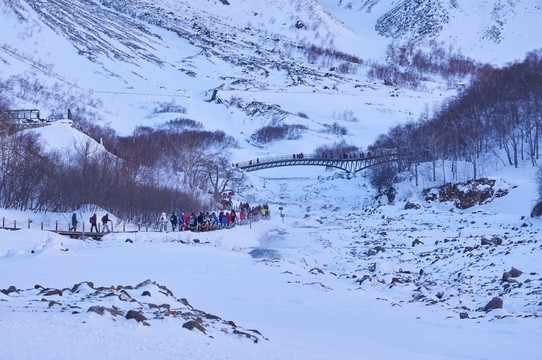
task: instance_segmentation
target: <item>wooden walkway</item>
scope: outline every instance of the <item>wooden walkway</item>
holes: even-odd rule
[[[91,238],[95,240],[101,240],[105,235],[112,234],[126,234],[142,232],[159,232],[156,227],[147,224],[143,225],[144,224],[131,225],[132,228],[137,228],[134,230],[126,230],[126,224],[120,225],[116,228],[122,228],[122,231],[98,232],[91,232],[86,230],[84,225],[82,231],[59,230],[59,223],[55,222],[55,229],[48,229],[44,228],[44,222],[37,226],[39,230],[52,232],[60,235],[67,236],[73,239],[80,239]],[[252,228],[252,223],[264,219],[269,219],[269,217],[263,217],[257,214],[257,216],[249,218],[243,221],[239,220],[236,222],[236,226],[248,225]],[[0,225],[0,230],[17,231],[23,229],[22,227],[17,226],[17,221],[13,221],[13,226],[6,226],[6,218],[2,218]],[[36,226],[32,227],[32,221],[28,220],[27,224],[24,228],[27,229],[36,228]],[[173,231],[166,230],[165,233],[182,232],[194,232],[193,230]],[[215,231],[223,229],[222,227],[212,229],[195,231],[195,232],[208,231]]]
[[[96,240],[101,240],[102,237],[108,234],[113,233],[119,234],[120,233],[135,233],[138,231],[125,231],[117,232],[119,231],[111,232],[100,232],[78,231],[72,231],[52,230],[42,229],[42,230],[51,232],[56,233],[60,235],[68,236],[74,239],[81,239],[90,237]],[[17,231],[23,228],[17,227],[10,227],[0,226],[0,229],[12,231]]]
[[[59,230],[59,224],[57,221],[55,224],[55,229],[46,229],[43,222],[36,228],[43,231],[47,231],[59,234],[59,235],[68,236],[75,239],[82,239],[90,237],[96,240],[100,240],[104,236],[111,233],[133,233],[137,232],[141,230],[141,225],[137,226],[139,230],[126,230],[126,223],[122,227],[123,231],[99,232],[91,232],[85,229],[84,223],[82,231],[63,230]],[[7,222],[5,216],[0,223],[0,229],[12,231],[18,231],[24,228],[19,226],[16,220],[13,221],[13,227],[6,224]],[[35,226],[31,226],[33,221],[27,220],[25,228],[29,229],[37,227]],[[147,232],[148,230],[148,226],[144,226]],[[70,228],[69,224],[67,227]]]
[[[113,233],[118,234],[123,233],[121,234],[128,233],[136,233],[137,231],[133,231],[111,232],[96,232],[70,231],[66,231],[48,230],[48,231],[56,233],[60,235],[69,236],[70,238],[77,239],[81,239],[89,237],[94,239],[95,240],[101,240],[102,237],[109,234]]]

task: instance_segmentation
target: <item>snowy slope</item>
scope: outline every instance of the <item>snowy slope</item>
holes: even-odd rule
[[[522,58],[530,51],[541,48],[542,44],[537,35],[540,29],[540,19],[542,15],[542,6],[538,0],[505,1],[497,0],[484,0],[480,1],[460,0],[453,1],[441,0],[322,0],[321,2],[326,8],[335,13],[348,25],[357,31],[367,31],[371,28],[381,35],[402,45],[409,42],[420,43],[430,40],[434,40],[441,44],[444,49],[452,48],[473,59],[501,66]]]
[[[316,93],[348,96],[351,104],[367,104],[351,106],[328,104],[331,114],[353,110],[356,118],[363,119],[367,113],[388,111],[378,103],[390,104],[415,118],[424,105],[435,106],[434,93],[450,96],[454,91],[443,92],[432,83],[423,84],[419,92],[407,93],[408,103],[415,102],[413,109],[404,108],[402,99],[395,97],[395,89],[367,79],[368,63],[375,60],[385,62],[386,46],[393,40],[379,34],[374,28],[382,17],[389,19],[389,28],[405,22],[392,10],[400,4],[396,1],[348,2],[330,1],[235,1],[226,6],[219,0],[190,3],[179,1],[164,1],[159,4],[142,0],[118,2],[114,1],[68,0],[49,2],[34,0],[18,0],[0,4],[2,39],[0,43],[1,79],[8,82],[14,108],[39,108],[45,117],[63,112],[66,108],[111,126],[121,133],[129,133],[138,125],[155,125],[173,118],[179,114],[156,114],[152,111],[161,103],[174,102],[188,109],[185,116],[203,123],[206,128],[228,130],[228,123],[244,127],[247,120],[242,114],[230,114],[223,104],[208,103],[215,89],[234,91],[242,100],[244,91],[282,94],[298,103],[303,110],[314,105],[296,94]],[[523,57],[525,52],[538,47],[536,38],[539,10],[537,2],[508,3],[498,7],[495,2],[444,4],[432,1],[422,7],[447,12],[448,22],[438,22],[439,33],[433,35],[447,48],[449,43],[478,60],[494,61],[499,64]],[[351,55],[360,60],[363,64],[349,63],[347,72],[334,70],[345,64],[344,60],[308,54],[311,46]],[[501,23],[499,41],[489,41],[484,32],[491,21]],[[269,113],[252,126],[256,129],[273,121]],[[326,115],[312,121],[329,125],[337,120]],[[405,122],[406,116],[388,118],[392,122]],[[478,19],[497,18],[481,24]],[[413,37],[407,31],[400,39]],[[365,101],[380,96],[382,101]],[[410,16],[413,22],[417,23],[417,16]],[[495,6],[495,15],[488,15]],[[318,126],[310,128],[318,132]]]

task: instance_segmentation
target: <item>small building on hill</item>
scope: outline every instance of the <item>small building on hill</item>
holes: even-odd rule
[[[6,110],[5,114],[7,119],[16,122],[34,122],[45,121],[41,119],[40,120],[39,110],[35,109],[31,109],[33,110]]]

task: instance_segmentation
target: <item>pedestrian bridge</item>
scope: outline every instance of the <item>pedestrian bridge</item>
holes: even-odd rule
[[[397,161],[397,155],[367,155],[357,154],[353,155],[331,156],[311,154],[300,156],[294,155],[263,158],[259,158],[252,160],[235,164],[232,166],[248,172],[278,167],[295,166],[323,166],[327,168],[336,168],[347,172],[353,174],[370,167],[385,163],[391,161]]]

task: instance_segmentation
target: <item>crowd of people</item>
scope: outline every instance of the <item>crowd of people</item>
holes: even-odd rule
[[[264,218],[269,218],[270,213],[268,204],[266,203],[251,207],[248,202],[241,202],[237,208],[233,208],[231,198],[227,199],[228,211],[210,212],[199,212],[199,214],[182,212],[178,215],[174,212],[168,217],[164,211],[159,218],[158,229],[160,232],[168,231],[168,223],[171,224],[171,231],[207,231],[232,228],[237,225],[242,225],[246,224],[250,221],[255,221]],[[95,212],[89,219],[91,234],[94,230],[96,233],[113,231],[109,226],[109,222],[112,222],[108,214],[101,217],[101,230],[98,221],[98,217]],[[70,230],[75,232],[79,222],[76,213],[73,213]]]
[[[355,153],[356,152],[342,153],[337,154],[335,153],[331,153],[323,152],[321,156],[324,159],[355,159],[360,158],[358,159],[363,159],[366,157],[370,157],[371,153],[370,152],[364,153],[365,152]]]
[[[90,232],[93,232],[93,229],[96,233],[103,232],[109,232],[113,231],[109,227],[109,222],[113,222],[109,217],[109,213],[101,217],[101,221],[102,225],[101,230],[99,226],[98,219],[96,212],[89,218],[90,228]],[[78,221],[76,213],[73,213],[71,221],[71,225],[70,230],[76,232],[79,221]]]
[[[178,215],[174,212],[167,218],[165,213],[162,213],[159,220],[159,231],[167,231],[168,227],[168,221],[171,225],[171,231],[208,231],[231,228],[237,225],[243,225],[251,221],[259,220],[261,217],[266,218],[270,215],[268,203],[252,207],[248,203],[240,203],[239,207],[230,211],[226,211],[214,212],[199,212],[199,214],[193,213],[186,213],[182,212]]]

